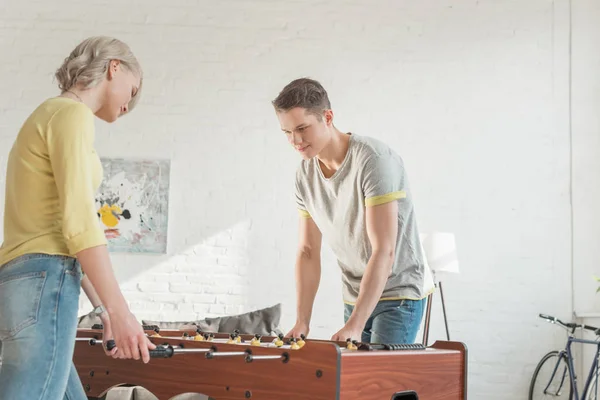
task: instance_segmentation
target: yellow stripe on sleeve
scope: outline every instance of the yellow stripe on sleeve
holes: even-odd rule
[[[300,217],[305,218],[311,218],[311,215],[306,210],[298,209],[298,210]]]
[[[365,199],[365,206],[374,206],[383,204],[406,197],[406,193],[402,189],[402,191],[391,192],[384,195],[376,196],[369,198]]]

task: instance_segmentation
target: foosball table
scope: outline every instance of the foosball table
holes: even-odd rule
[[[200,393],[215,399],[336,400],[443,400],[463,400],[467,398],[467,348],[462,342],[436,341],[432,346],[359,343],[355,341],[340,342],[302,338],[290,338],[240,334],[236,331],[229,334],[201,332],[193,328],[177,330],[162,330],[154,326],[145,326],[146,333],[157,348],[151,351],[151,361],[146,365],[142,361],[114,359],[104,353],[101,326],[93,326],[97,329],[79,329],[75,345],[74,363],[89,399],[98,399],[114,386],[142,386],[162,400],[184,393]],[[115,344],[109,339],[106,343],[108,349]]]

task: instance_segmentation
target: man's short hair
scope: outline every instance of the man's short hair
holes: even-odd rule
[[[318,81],[307,78],[300,78],[291,82],[284,87],[277,97],[272,103],[277,112],[286,112],[297,107],[303,108],[321,119],[324,111],[331,109],[331,105],[326,91]]]

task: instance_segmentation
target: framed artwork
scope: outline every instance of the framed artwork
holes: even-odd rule
[[[101,158],[104,174],[103,181],[96,194],[96,206],[99,220],[108,241],[109,252],[156,253],[166,253],[167,249],[168,215],[170,176],[170,160],[142,160],[119,158]]]

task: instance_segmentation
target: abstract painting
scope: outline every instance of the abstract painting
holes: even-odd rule
[[[170,180],[170,162],[166,160],[136,160],[120,158],[101,158],[104,171],[104,178],[96,196],[96,204],[98,216],[108,241],[108,247],[111,252],[159,253],[166,253],[167,243],[169,190]]]

